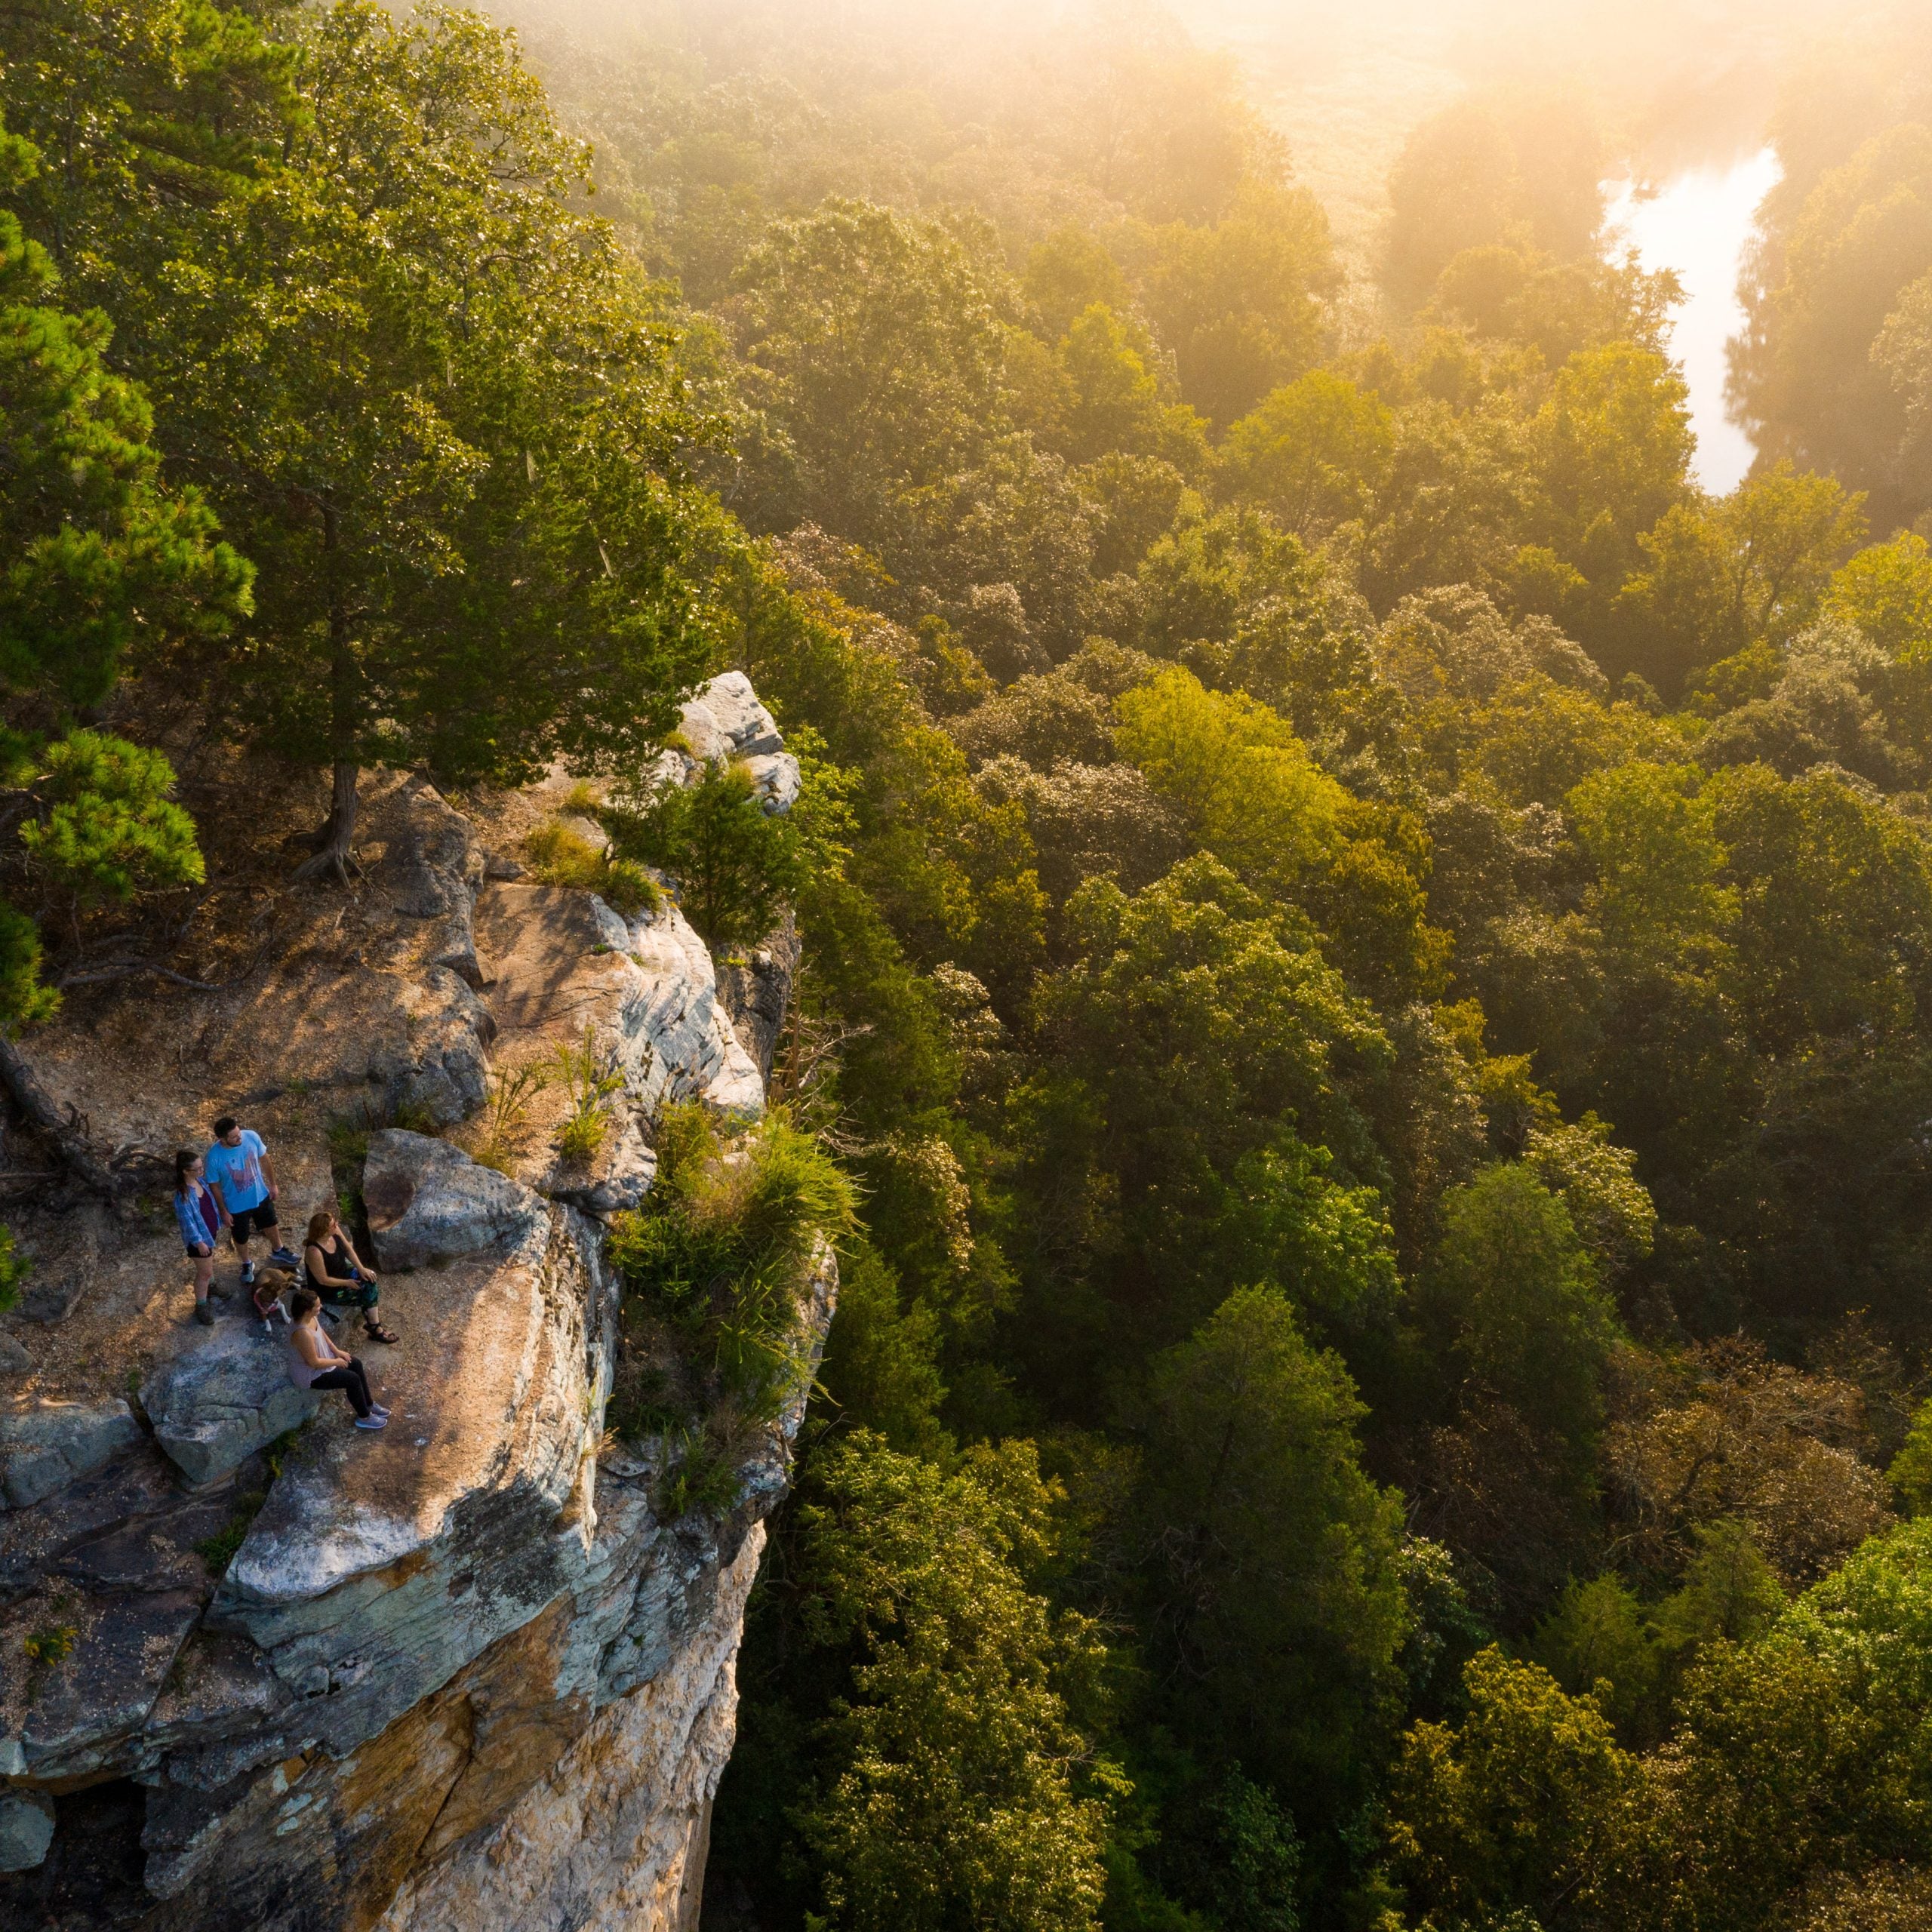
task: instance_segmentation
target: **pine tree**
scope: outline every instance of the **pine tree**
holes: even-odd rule
[[[679,451],[706,429],[684,392],[656,297],[621,260],[608,229],[573,205],[588,186],[588,151],[563,137],[509,36],[472,14],[431,8],[401,20],[364,0],[349,0],[295,23],[300,58],[283,161],[248,192],[225,195],[202,217],[195,247],[161,272],[171,324],[143,340],[143,358],[184,472],[204,479],[227,528],[262,569],[258,621],[217,670],[214,708],[231,727],[291,760],[333,770],[334,801],[309,870],[348,872],[360,768],[372,761],[426,766],[445,782],[521,780],[561,752],[592,770],[636,764],[672,724],[678,695],[709,667],[709,626],[685,561],[709,522],[700,499],[681,478]]]

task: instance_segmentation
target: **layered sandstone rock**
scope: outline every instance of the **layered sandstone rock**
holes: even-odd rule
[[[425,786],[374,786],[374,864],[359,900],[323,907],[251,983],[216,994],[179,989],[128,1013],[31,1036],[0,1071],[108,1206],[68,1298],[100,1292],[103,1272],[180,1266],[171,1229],[140,1201],[169,1150],[250,1072],[283,1183],[284,1220],[336,1192],[328,1127],[355,1104],[431,1123],[475,1115],[493,1075],[584,1042],[621,1072],[611,1130],[595,1160],[571,1168],[540,1116],[485,1168],[456,1141],[399,1128],[371,1131],[358,1171],[396,1350],[359,1343],[393,1414],[381,1434],[354,1431],[346,1404],[292,1390],[280,1370],[283,1340],[240,1314],[160,1335],[134,1405],[117,1396],[61,1404],[22,1395],[1,1414],[0,1654],[35,1666],[0,1674],[0,1924],[62,1924],[63,1875],[106,1857],[97,1820],[138,1817],[139,1857],[122,1858],[112,1921],[160,1932],[331,1932],[337,1927],[683,1926],[695,1912],[709,1805],[731,1746],[741,1616],[836,1291],[832,1257],[822,1254],[798,1310],[805,1374],[781,1417],[743,1451],[735,1506],[666,1521],[657,1510],[660,1450],[607,1442],[603,1421],[618,1348],[617,1288],[603,1261],[603,1217],[640,1199],[654,1173],[648,1123],[662,1097],[695,1099],[740,1120],[757,1112],[793,958],[785,938],[726,986],[675,907],[624,918],[592,895],[507,878],[464,819]],[[707,715],[737,755],[786,759],[749,687],[717,692]],[[193,1079],[161,1063],[155,1038],[207,1043]]]

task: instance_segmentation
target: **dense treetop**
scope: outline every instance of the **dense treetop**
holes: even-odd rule
[[[1932,571],[1923,415],[1932,387],[1931,67],[1912,38],[1793,78],[1735,376],[1762,458],[1728,496],[1700,490],[1665,278],[1604,254],[1600,181],[1617,157],[1604,102],[1568,85],[1478,91],[1407,133],[1373,289],[1346,289],[1324,216],[1230,63],[1162,20],[814,20],[744,1],[606,35],[546,11],[528,43],[461,10],[47,0],[0,20],[0,312],[9,545],[0,598],[8,793],[0,985],[16,1026],[204,866],[143,706],[189,696],[217,729],[334,776],[318,863],[352,891],[355,774],[391,761],[457,783],[516,781],[558,755],[617,778],[620,848],[679,873],[685,907],[721,950],[753,943],[789,898],[805,942],[798,1017],[776,1075],[788,1137],[835,1152],[859,1201],[823,1379],[746,1637],[740,1746],[718,1804],[707,1924],[1210,1932],[1908,1925],[1923,1918],[1932,1412],[1923,1407],[1932,1232]],[[774,831],[728,771],[674,808],[635,790],[685,688],[728,661],[748,669],[805,757],[801,804]]]

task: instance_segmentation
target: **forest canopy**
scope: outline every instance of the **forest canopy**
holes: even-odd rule
[[[1784,175],[1762,211],[1732,384],[1759,457],[1735,490],[1706,491],[1666,325],[1679,290],[1607,244],[1602,183],[1618,159],[1622,96],[1524,78],[1466,91],[1395,141],[1370,285],[1238,66],[1162,15],[829,19],[734,0],[616,27],[593,11],[183,0],[43,0],[0,18],[0,336],[6,346],[0,1022],[44,1018],[124,909],[187,890],[205,863],[148,718],[192,701],[213,733],[329,780],[315,890],[353,876],[357,774],[395,764],[458,786],[639,771],[703,676],[743,668],[803,755],[801,804],[774,832],[727,774],[670,817],[611,811],[625,863],[698,849],[687,904],[720,952],[755,944],[786,902],[804,958],[775,1096],[842,1176],[840,1306],[745,1636],[738,1747],[716,1801],[705,1926],[851,1932],[1503,1932],[1923,1925],[1932,1703],[1932,42],[1921,31],[1795,69],[1772,125]]]

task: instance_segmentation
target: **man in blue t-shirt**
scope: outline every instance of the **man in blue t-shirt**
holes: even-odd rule
[[[224,1116],[215,1123],[215,1140],[205,1156],[205,1178],[220,1207],[222,1222],[230,1228],[235,1249],[242,1263],[242,1279],[245,1286],[254,1284],[257,1268],[247,1252],[252,1234],[258,1231],[267,1238],[272,1251],[277,1247],[278,1226],[275,1201],[279,1188],[262,1138],[251,1130],[243,1129],[232,1116]]]

